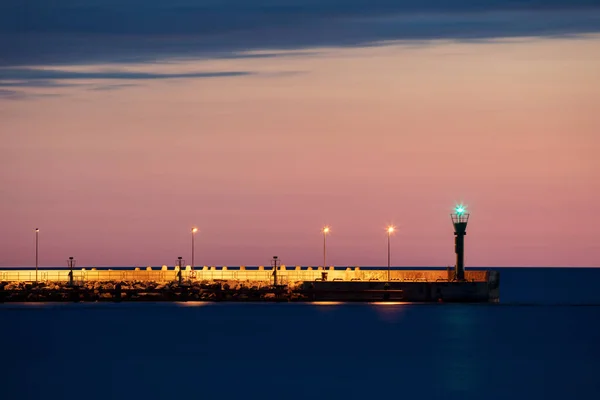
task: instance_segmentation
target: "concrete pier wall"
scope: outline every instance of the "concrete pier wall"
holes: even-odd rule
[[[327,272],[326,281],[387,281],[388,273],[386,269],[374,270],[362,270],[358,267],[353,268],[303,269],[299,267],[282,267],[277,273],[279,283],[322,280],[322,273]],[[177,280],[178,271],[172,269],[136,270],[80,270],[73,270],[73,279],[78,282],[99,281],[143,281],[166,282]],[[227,280],[273,282],[273,268],[265,268],[261,270],[229,269],[225,267],[211,267],[207,266],[193,271],[187,269],[183,271],[183,280]],[[398,270],[390,272],[391,281],[404,281],[427,282],[445,281],[449,278],[446,270]],[[37,278],[34,270],[0,270],[0,281],[11,282],[33,282]],[[65,282],[69,280],[69,270],[65,269],[58,270],[38,270],[38,281]],[[488,271],[472,271],[466,270],[465,275],[466,281],[487,282],[490,276]]]
[[[497,302],[499,298],[491,292],[489,282],[450,282],[446,281],[430,282],[406,281],[379,282],[375,281],[370,282],[362,281],[347,282],[327,281],[319,281],[317,282],[303,282],[302,288],[311,300],[332,301],[370,301],[368,300],[379,301],[387,299],[391,301],[428,302],[442,301],[471,302]]]

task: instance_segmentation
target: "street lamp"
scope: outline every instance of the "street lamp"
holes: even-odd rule
[[[179,268],[179,269],[177,273],[179,287],[180,286],[182,285],[182,281],[183,263],[183,259],[180,255],[177,259],[177,265]]]
[[[279,265],[277,264],[281,261],[278,260],[278,256],[273,256],[273,258],[271,262],[273,269],[274,287],[276,288],[278,284],[277,279],[277,272]]]
[[[327,268],[326,267],[326,237],[329,232],[330,232],[330,228],[329,226],[325,226],[322,230],[323,234],[323,269]]]
[[[388,226],[386,230],[387,232],[387,255],[388,275],[388,279],[387,277],[388,283],[391,279],[390,278],[390,239],[391,234],[395,231],[395,227],[390,225],[391,226]]]
[[[198,228],[197,227],[193,227],[191,230],[192,255],[191,258],[191,266],[192,272],[194,269],[194,249],[195,251],[194,238],[195,234],[198,230]]]
[[[36,242],[36,246],[35,265],[36,272],[35,277],[35,281],[37,285],[38,279],[38,262],[39,256],[38,258],[39,246],[39,228],[36,228],[35,230]]]
[[[75,266],[75,262],[74,257],[70,256],[68,260],[68,265],[70,269],[68,276],[69,276],[69,286],[73,286],[73,267]]]

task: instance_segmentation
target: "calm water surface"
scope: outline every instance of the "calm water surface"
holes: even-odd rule
[[[261,304],[257,303],[79,304],[0,305],[2,360],[2,398],[36,399],[179,398],[211,398],[352,399],[356,398],[531,399],[600,399],[600,291],[595,288],[600,276],[599,269],[520,269],[502,272],[502,305],[419,304]]]

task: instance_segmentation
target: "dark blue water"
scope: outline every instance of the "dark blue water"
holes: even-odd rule
[[[600,277],[600,269],[505,269],[501,270],[502,304],[405,304],[385,305],[363,304],[245,304],[225,303],[0,305],[2,360],[2,398],[36,399],[95,398],[231,399],[262,398],[301,399],[407,398],[412,399],[600,399],[600,292],[596,287]]]

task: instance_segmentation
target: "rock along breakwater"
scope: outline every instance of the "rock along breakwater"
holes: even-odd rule
[[[65,282],[40,282],[36,283],[16,282],[0,282],[0,302],[60,302],[71,301],[75,302],[124,301],[292,301],[307,300],[306,296],[296,292],[298,285],[275,286],[267,285],[261,281],[252,282],[222,281],[184,282],[181,286],[177,282],[171,283],[165,283],[142,281],[98,281],[77,285],[70,285]]]

